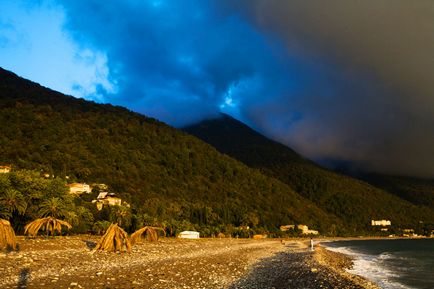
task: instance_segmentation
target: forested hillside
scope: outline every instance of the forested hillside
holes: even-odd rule
[[[176,224],[177,229],[198,229],[209,234],[222,231],[231,233],[236,226],[248,225],[256,232],[277,231],[281,224],[303,223],[324,233],[335,233],[351,231],[354,224],[343,225],[340,220],[294,192],[289,186],[278,180],[267,176],[219,152],[209,145],[194,137],[155,120],[119,107],[98,104],[66,96],[23,79],[8,71],[0,69],[0,156],[0,165],[12,165],[13,171],[26,169],[54,175],[63,180],[68,176],[69,182],[106,183],[111,191],[117,193],[132,205],[131,214],[157,223]],[[26,191],[18,192],[26,197]]]
[[[198,124],[185,128],[186,131],[202,139],[215,147],[220,151],[254,168],[258,169],[264,174],[278,179],[292,187],[300,195],[309,199],[328,212],[339,217],[352,226],[357,227],[368,226],[367,222],[371,219],[388,219],[397,226],[418,226],[419,220],[431,227],[434,222],[434,213],[432,209],[422,206],[418,207],[406,201],[364,182],[325,169],[302,157],[288,147],[267,138],[240,122],[227,115],[223,115],[219,118],[205,121]]]
[[[434,179],[425,179],[412,177],[396,176],[378,174],[374,174],[364,174],[359,177],[373,185],[383,189],[404,199],[417,205],[426,206],[430,208],[434,209]]]

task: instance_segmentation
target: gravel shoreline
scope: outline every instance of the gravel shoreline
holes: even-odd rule
[[[193,240],[163,239],[155,243],[141,243],[133,247],[132,253],[121,254],[98,252],[92,253],[91,249],[97,240],[95,236],[74,236],[70,237],[57,237],[53,239],[30,239],[18,238],[20,251],[0,254],[0,288],[215,288],[379,288],[363,278],[347,273],[344,269],[352,264],[350,259],[344,255],[326,250],[318,245],[314,252],[310,252],[305,243],[298,240],[282,242],[278,240],[224,239],[207,239]]]

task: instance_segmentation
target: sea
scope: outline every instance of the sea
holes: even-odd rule
[[[354,268],[347,270],[351,273],[362,276],[374,282],[384,289],[434,289],[434,239],[401,239],[336,241],[324,243],[321,244],[331,250],[349,255],[354,258]]]

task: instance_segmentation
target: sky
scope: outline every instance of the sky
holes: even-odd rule
[[[217,116],[221,111],[231,115],[266,135],[291,147],[306,157],[328,164],[339,162],[350,163],[361,169],[383,173],[430,177],[434,176],[434,0],[327,0],[122,0],[105,1],[93,0],[0,0],[0,66],[26,78],[67,94],[98,102],[120,105],[179,127]]]

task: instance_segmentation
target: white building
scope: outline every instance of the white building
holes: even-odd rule
[[[295,229],[295,225],[282,225],[281,227],[280,225],[280,230],[284,232],[285,231],[292,230],[290,229],[294,230]]]
[[[391,226],[391,221],[389,220],[371,220],[371,225],[374,226]]]
[[[91,188],[88,184],[82,183],[72,183],[67,185],[69,188],[69,193],[72,194],[76,195],[80,195],[84,193],[91,193]]]
[[[101,211],[104,205],[113,206],[119,206],[123,205],[129,207],[131,206],[113,193],[104,192],[100,192],[96,200],[93,200],[92,203],[96,203],[97,209]]]
[[[11,170],[11,166],[7,165],[3,166],[0,166],[0,173],[9,173]]]
[[[199,239],[199,232],[191,231],[185,231],[181,232],[178,236],[178,238],[191,239]]]
[[[318,235],[319,233],[318,231],[314,230],[310,230],[307,225],[297,225],[297,229],[301,230],[303,235]]]

